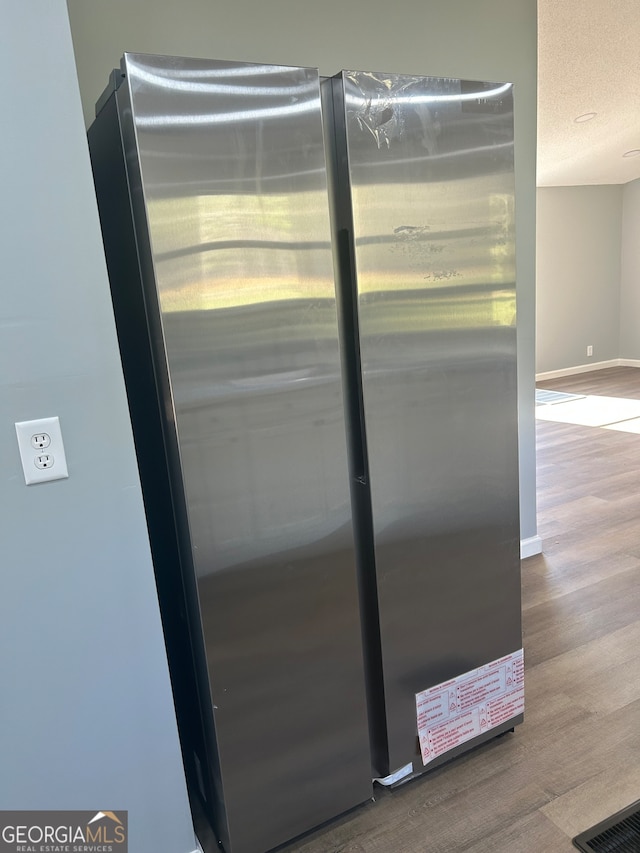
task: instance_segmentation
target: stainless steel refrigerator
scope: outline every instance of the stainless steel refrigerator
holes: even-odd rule
[[[523,672],[520,588],[517,429],[513,95],[511,85],[347,70],[324,84],[332,181],[334,235],[343,303],[343,335],[352,355],[347,365],[354,507],[359,551],[374,765],[378,774],[390,783],[425,772],[523,720]]]
[[[228,853],[262,853],[370,798],[372,774],[390,783],[418,775],[522,720],[516,399],[512,86],[350,71],[321,82],[315,69],[127,54],[100,103],[89,141],[187,774]]]
[[[186,764],[228,853],[262,853],[372,797],[372,787],[334,278],[318,70],[126,54],[101,102],[89,139],[113,296]]]

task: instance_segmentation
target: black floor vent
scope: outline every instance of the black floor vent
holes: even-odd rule
[[[640,853],[640,800],[605,820],[573,839],[575,846],[586,853]]]

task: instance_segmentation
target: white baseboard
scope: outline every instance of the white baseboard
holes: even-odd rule
[[[640,361],[627,364],[633,360],[612,359],[610,360],[580,365],[562,369],[544,372],[536,374],[536,381],[540,381],[589,372],[620,366],[640,366]]]
[[[532,556],[542,553],[542,541],[541,536],[538,535],[520,540],[520,551],[521,559],[525,559]]]
[[[580,365],[552,371],[537,373],[535,377],[536,381],[540,381],[604,369],[619,366],[624,366],[640,368],[640,359],[635,359],[620,358]]]

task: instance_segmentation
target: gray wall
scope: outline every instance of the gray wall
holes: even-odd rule
[[[623,211],[621,244],[620,325],[620,358],[640,359],[640,179],[623,186]]]
[[[535,206],[535,181],[537,38],[536,0],[452,0],[426,3],[421,0],[399,0],[392,4],[382,0],[327,0],[311,4],[282,0],[219,0],[184,0],[180,3],[163,0],[111,0],[107,3],[96,0],[68,0],[81,91],[87,123],[93,115],[93,104],[105,86],[110,69],[117,65],[124,50],[317,66],[325,76],[349,68],[515,82],[516,102],[517,260],[518,264],[521,492],[521,532],[523,539],[536,535],[534,422]]]
[[[0,342],[1,569],[0,582],[0,809],[128,809],[131,853],[186,853],[195,847],[189,812],[139,484],[113,322],[66,9],[63,0],[32,0],[4,5],[0,44],[0,65],[4,82],[0,159],[2,183]],[[70,479],[25,487],[13,422],[53,415],[60,416]]]
[[[623,189],[621,185],[609,186],[548,187],[538,189],[537,230],[537,295],[536,372],[540,373],[618,358],[620,354],[620,294],[622,205]],[[586,357],[587,345],[593,345],[593,358]],[[640,214],[640,203],[636,201],[637,209]]]

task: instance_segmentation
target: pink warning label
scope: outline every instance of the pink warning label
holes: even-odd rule
[[[448,693],[446,691],[430,698],[423,704],[419,713],[418,726],[432,726],[440,722],[449,717]]]
[[[493,696],[499,696],[504,695],[506,683],[505,667],[485,674],[461,683],[458,689],[458,700],[460,709],[465,710],[476,706]]]
[[[418,733],[423,761],[425,765],[444,753],[524,712],[524,656],[521,648],[518,651],[443,683],[416,694],[416,702]]]

